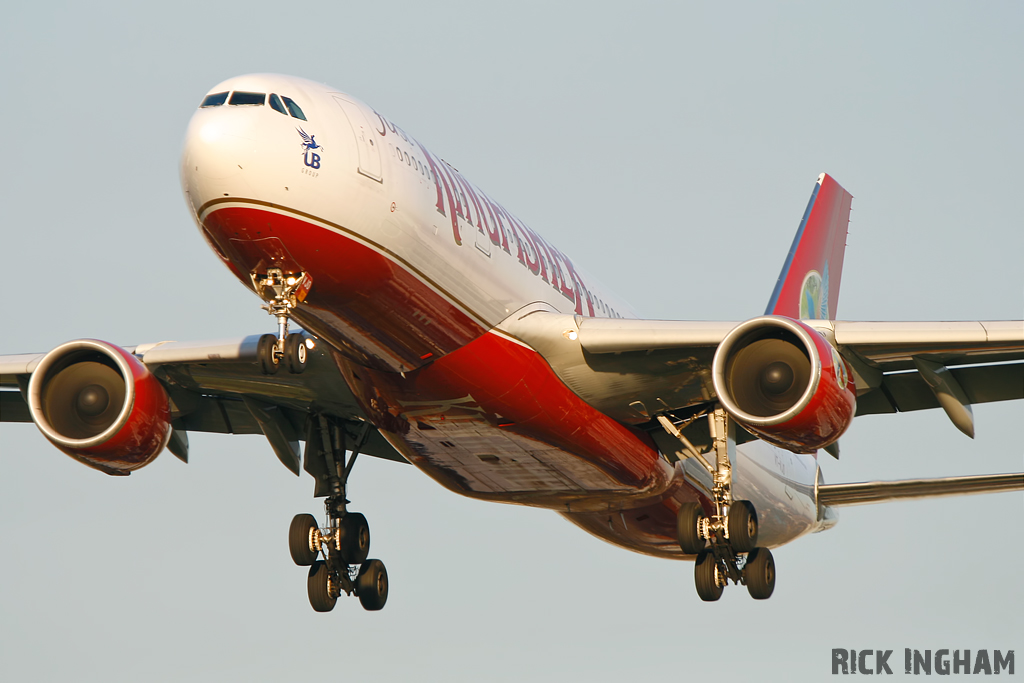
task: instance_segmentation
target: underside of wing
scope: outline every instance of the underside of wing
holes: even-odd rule
[[[640,425],[663,413],[690,409],[718,400],[711,369],[720,344],[740,322],[667,321],[589,318],[553,313],[541,307],[526,308],[506,320],[500,328],[540,352],[568,386],[594,406],[621,421]],[[804,320],[799,323],[818,331],[850,364],[856,389],[858,415],[943,408],[957,427],[970,435],[974,432],[970,404],[1024,399],[1024,321],[948,322],[864,322]]]
[[[302,441],[308,441],[313,416],[326,416],[341,436],[355,439],[366,419],[341,375],[334,353],[324,345],[311,344],[302,372],[264,372],[258,360],[259,335],[234,339],[202,342],[163,342],[123,348],[93,340],[69,342],[48,353],[0,357],[0,422],[35,422],[51,442],[75,458],[109,474],[125,474],[151,460],[165,446],[183,460],[188,461],[188,432],[264,434],[277,458],[297,475],[302,467]],[[168,425],[145,446],[133,445],[127,449],[152,451],[143,462],[107,463],[124,432],[141,432],[160,422]],[[362,453],[403,462],[404,458],[375,430],[369,431],[362,442]],[[149,398],[151,407],[146,415],[136,414],[140,396]],[[112,406],[97,413],[84,399]],[[56,395],[78,396],[65,407]]]
[[[840,321],[823,328],[823,332],[831,334],[841,353],[851,363],[857,383],[858,415],[903,412],[942,407],[957,427],[969,435],[973,435],[973,420],[969,406],[980,403],[1024,399],[1024,323],[1018,321],[934,322],[856,322]]]

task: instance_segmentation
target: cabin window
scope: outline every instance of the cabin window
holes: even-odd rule
[[[208,95],[202,102],[200,106],[202,108],[219,106],[224,104],[228,96],[228,91]]]
[[[307,120],[302,110],[297,103],[295,103],[291,98],[281,96],[290,114],[295,118],[303,120]]]
[[[229,103],[231,105],[264,105],[266,96],[264,93],[260,93],[236,91],[231,96]]]
[[[269,103],[272,109],[278,112],[287,116],[288,114],[283,103],[278,95],[272,93],[269,97]]]

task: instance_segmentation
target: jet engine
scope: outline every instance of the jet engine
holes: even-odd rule
[[[713,362],[713,386],[723,407],[739,424],[765,441],[797,453],[810,453],[836,442],[852,421],[856,407],[855,387],[850,366],[818,331],[802,322],[781,316],[763,316],[742,323],[729,332],[718,347]]]
[[[126,474],[149,463],[163,450],[171,435],[169,399],[159,381],[135,356],[116,346],[97,340],[83,339],[62,344],[44,356],[32,374],[28,389],[28,401],[32,418],[47,439],[65,453],[89,466],[110,474]]]

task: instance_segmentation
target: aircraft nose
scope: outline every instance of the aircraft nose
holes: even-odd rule
[[[215,197],[244,194],[248,191],[243,174],[258,149],[257,127],[253,117],[242,111],[226,111],[221,107],[207,109],[199,109],[193,116],[185,135],[181,160],[181,180],[183,188],[195,208]]]

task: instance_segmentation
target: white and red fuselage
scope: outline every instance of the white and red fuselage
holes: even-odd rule
[[[182,159],[182,185],[204,238],[241,282],[252,288],[251,274],[272,268],[308,275],[311,287],[293,316],[304,328],[326,342],[364,413],[407,460],[451,490],[474,498],[552,508],[603,539],[640,552],[682,558],[676,535],[676,511],[682,501],[707,501],[706,489],[678,463],[669,464],[647,432],[605,416],[569,389],[536,350],[498,329],[503,321],[529,306],[586,317],[636,317],[628,305],[600,286],[565,255],[377,111],[328,86],[296,78],[267,74],[236,77],[217,85],[189,124]],[[735,496],[753,502],[760,519],[760,545],[776,546],[835,523],[816,505],[816,458],[753,441],[737,447]]]

